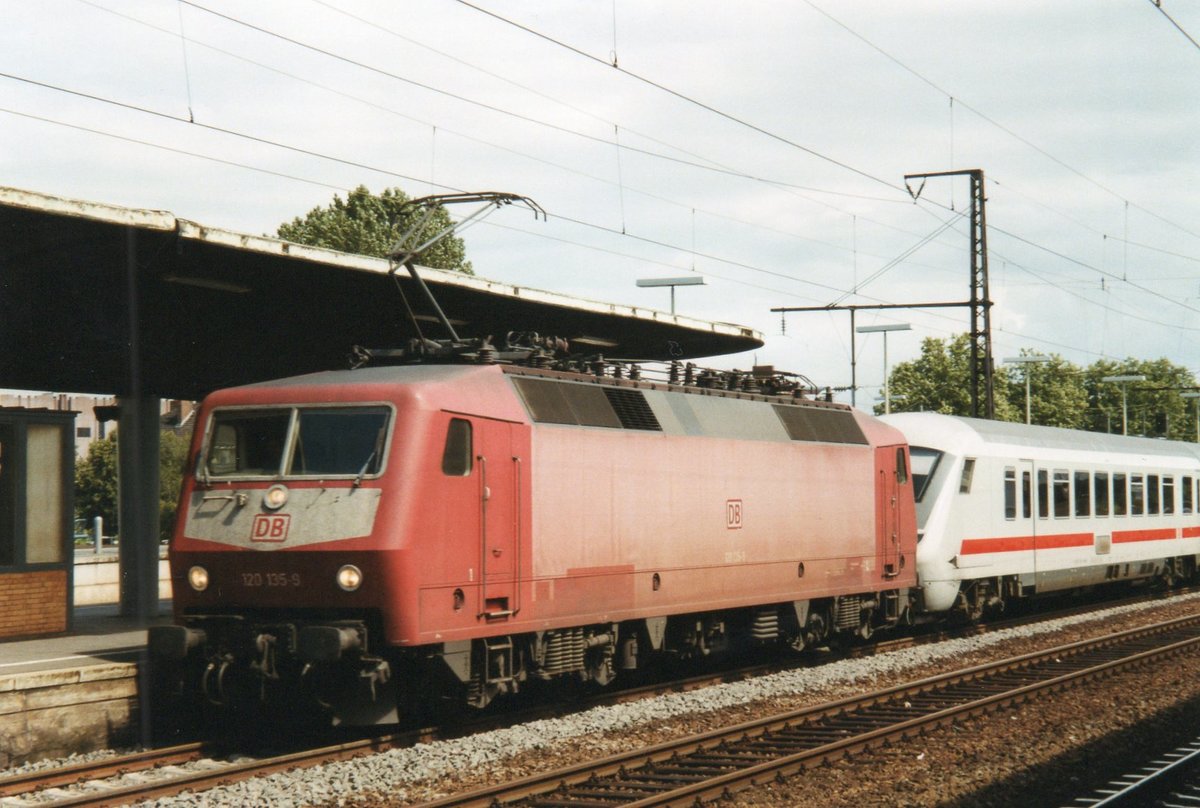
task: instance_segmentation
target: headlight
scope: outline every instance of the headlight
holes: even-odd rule
[[[353,565],[344,565],[338,571],[336,576],[339,587],[345,591],[355,591],[361,586],[362,580],[362,574],[359,568]]]
[[[194,566],[189,569],[187,576],[189,584],[195,591],[200,592],[204,591],[208,587],[209,579],[207,570],[201,566]]]
[[[288,489],[280,484],[272,486],[265,491],[263,498],[263,505],[270,510],[276,510],[285,505],[288,499]]]

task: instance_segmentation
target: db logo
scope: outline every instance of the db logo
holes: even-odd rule
[[[743,502],[739,499],[734,499],[726,501],[726,515],[727,529],[738,529],[742,528],[743,520]]]
[[[251,541],[256,542],[281,542],[286,539],[290,523],[290,515],[278,514],[261,514],[254,517],[252,528]]]

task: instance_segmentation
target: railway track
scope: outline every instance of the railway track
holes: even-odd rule
[[[1191,616],[935,677],[869,694],[764,719],[424,804],[423,808],[457,808],[508,805],[536,808],[599,808],[610,805],[689,806],[797,773],[803,769],[997,709],[1171,655],[1200,650],[1200,616]]]
[[[185,791],[202,791],[220,784],[382,752],[398,745],[412,745],[415,732],[364,739],[254,760],[224,761],[210,757],[211,751],[205,743],[192,743],[0,779],[0,800],[4,806],[25,804],[59,808],[70,806],[114,806],[175,795]],[[47,790],[82,783],[90,785],[86,790],[72,792]]]
[[[87,792],[61,791],[32,798],[28,804],[77,805],[117,805],[140,799],[168,796],[187,790],[199,791],[220,783],[246,779],[286,769],[303,767],[490,730],[517,723],[562,714],[562,705],[539,706],[499,715],[486,715],[469,722],[384,735],[297,752],[234,763],[222,760],[221,744],[200,742],[139,752],[0,779],[0,798],[6,806],[22,804],[20,797],[82,783],[90,783]],[[575,704],[575,710],[654,697],[667,693],[687,691],[812,664],[808,660],[759,664],[594,695]],[[1044,613],[892,639],[844,649],[838,657],[860,657],[919,644],[1074,615],[1097,608],[1097,603]],[[1099,604],[1099,608],[1160,599],[1161,595],[1141,595],[1118,602]],[[48,796],[56,802],[45,803]]]
[[[1189,743],[1170,752],[1151,759],[1134,771],[1114,780],[1089,796],[1077,798],[1063,808],[1148,808],[1152,806],[1200,806],[1200,736]]]

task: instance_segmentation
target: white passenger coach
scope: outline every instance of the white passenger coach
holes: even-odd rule
[[[903,431],[910,445],[918,526],[917,568],[925,612],[962,611],[972,619],[1015,598],[1112,582],[1191,576],[1200,558],[1200,452],[1194,444],[924,413],[900,413],[881,419]]]

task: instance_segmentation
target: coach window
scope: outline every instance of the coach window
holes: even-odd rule
[[[1112,502],[1112,512],[1114,516],[1123,516],[1127,514],[1127,475],[1124,473],[1113,473]]]
[[[1024,519],[1030,519],[1032,515],[1032,505],[1031,472],[1026,470],[1022,472],[1022,510]]]
[[[1038,516],[1042,519],[1048,518],[1049,512],[1049,491],[1048,472],[1042,468],[1037,471],[1038,499]]]
[[[1108,516],[1109,512],[1109,476],[1107,472],[1096,472],[1093,477],[1094,489],[1095,515],[1099,517]]]
[[[472,426],[469,421],[453,417],[449,422],[442,461],[442,472],[448,476],[467,476],[471,473],[473,457],[472,442]]]
[[[1070,516],[1070,479],[1069,472],[1065,470],[1054,470],[1053,489],[1054,513],[1055,518],[1065,518]]]
[[[1181,483],[1182,505],[1182,513],[1188,514],[1193,512],[1193,478],[1188,476],[1184,476]]]
[[[1175,481],[1173,475],[1168,475],[1163,477],[1162,482],[1162,512],[1165,514],[1171,514],[1175,513]]]
[[[1147,492],[1147,513],[1151,515],[1157,515],[1160,511],[1160,477],[1152,474],[1147,476],[1146,494]]]
[[[1143,515],[1145,508],[1145,490],[1144,475],[1140,474],[1132,474],[1130,480],[1130,496],[1131,514],[1135,516]]]
[[[1006,520],[1012,520],[1016,518],[1016,470],[1010,467],[1005,469],[1004,474],[1004,512]]]
[[[1091,513],[1090,492],[1091,486],[1090,473],[1086,471],[1075,471],[1074,476],[1074,500],[1076,517],[1089,517]]]

